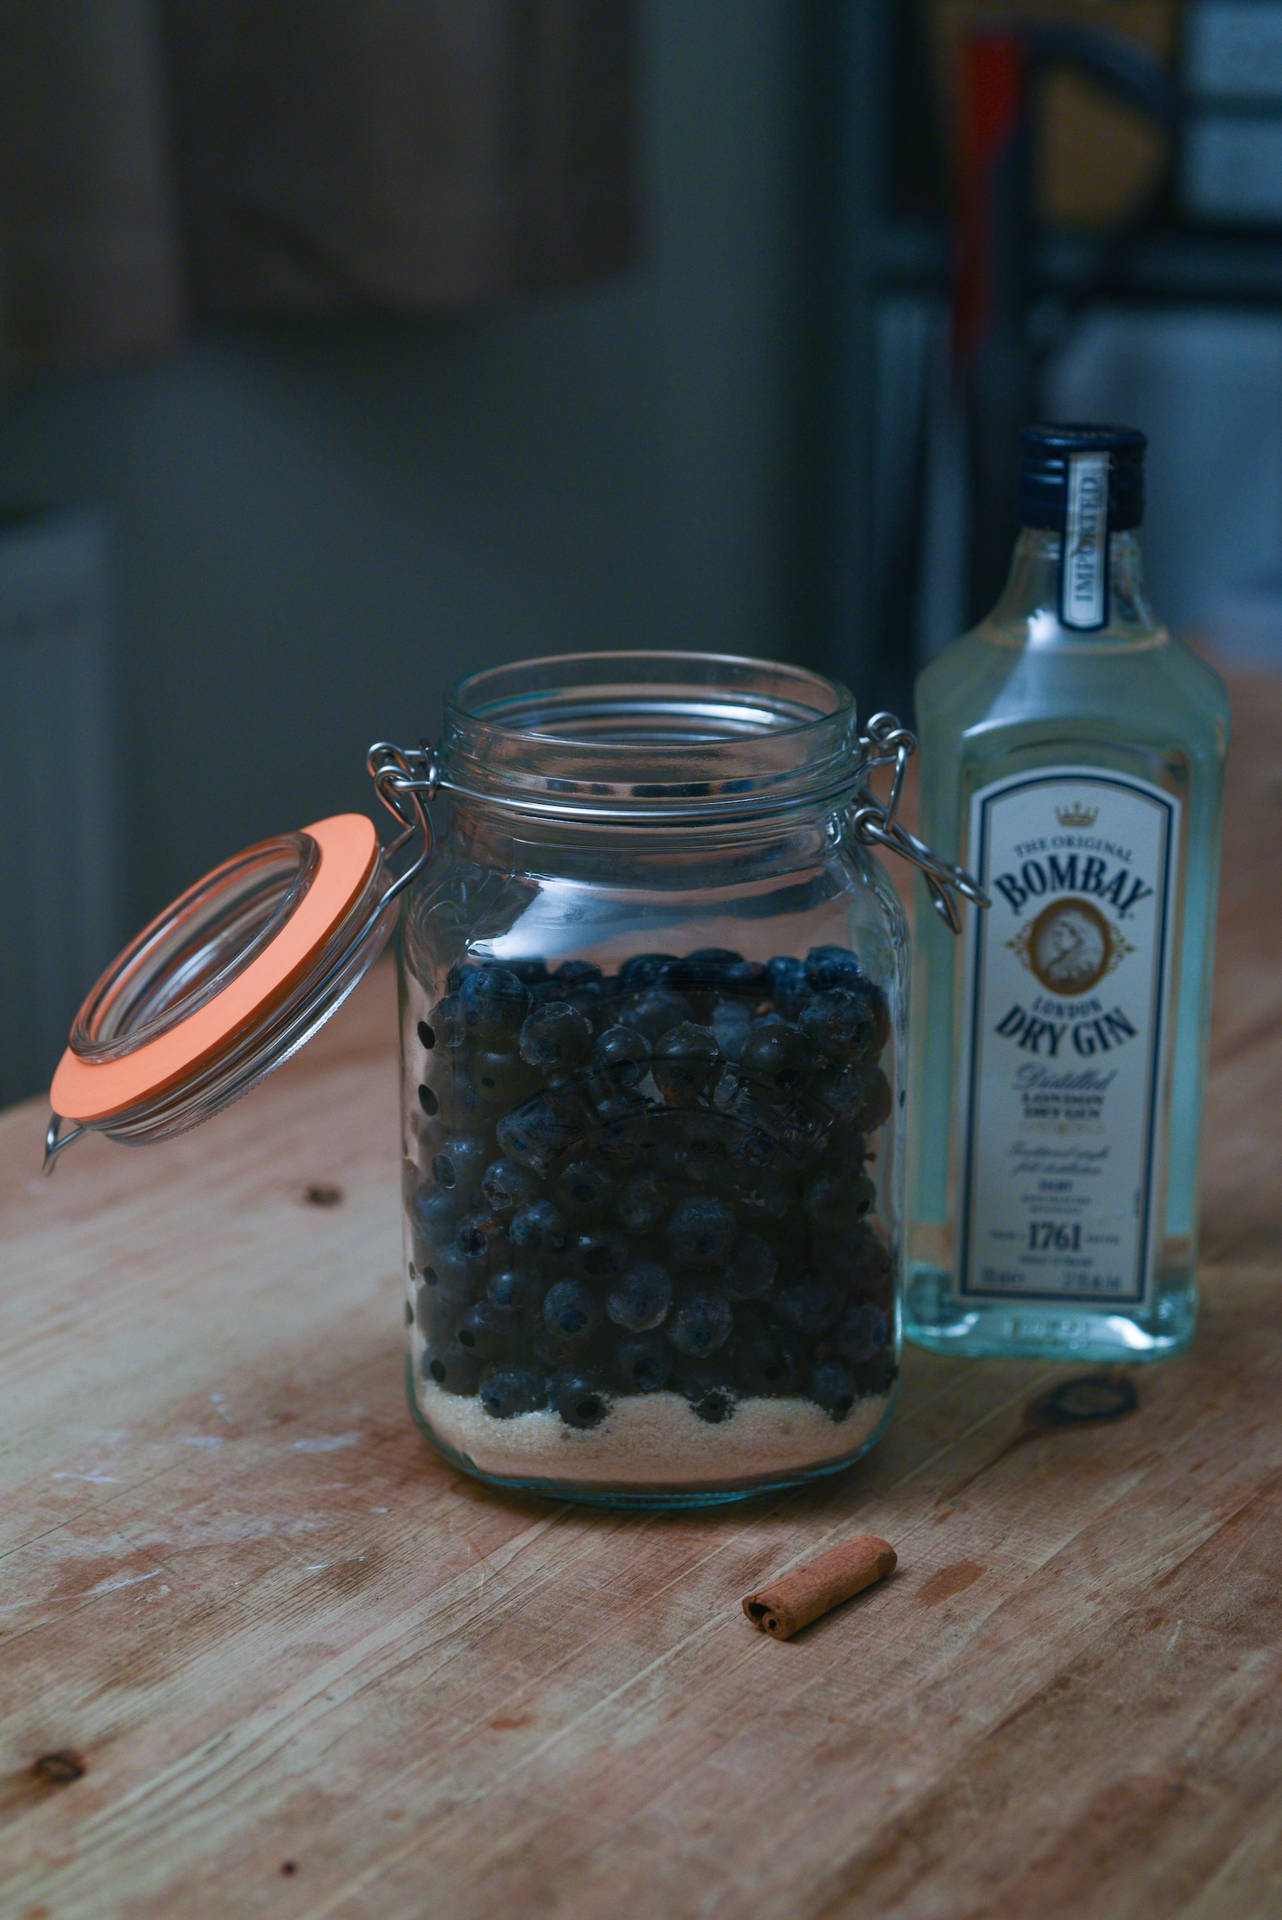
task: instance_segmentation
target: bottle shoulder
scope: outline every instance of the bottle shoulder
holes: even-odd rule
[[[1141,637],[1112,638],[1106,634],[1092,644],[1016,642],[981,625],[960,638],[921,673],[916,686],[917,714],[924,752],[955,754],[968,740],[1055,726],[1079,727],[1088,733],[1186,746],[1196,757],[1222,755],[1227,746],[1230,713],[1227,692],[1217,672],[1182,640],[1159,628]]]

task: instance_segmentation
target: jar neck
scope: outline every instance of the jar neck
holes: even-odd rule
[[[447,699],[438,759],[442,787],[470,803],[547,825],[551,834],[569,834],[603,825],[624,833],[663,834],[674,830],[731,836],[775,816],[784,832],[793,818],[847,803],[860,782],[861,747],[854,701],[847,689],[798,667],[728,656],[624,653],[556,656],[485,671],[460,683]]]
[[[1095,645],[1106,632],[1111,646],[1129,641],[1142,645],[1160,630],[1144,591],[1141,548],[1134,531],[1109,533],[1095,613],[1103,616],[1090,625],[1091,609],[1081,624],[1074,623],[1084,608],[1073,605],[1072,584],[1065,572],[1073,567],[1073,557],[1065,554],[1064,534],[1058,529],[1024,527],[1016,539],[1009,576],[998,602],[981,626],[1009,643],[1013,639],[1032,645]]]
[[[718,873],[731,878],[748,865],[757,873],[796,870],[822,861],[845,836],[843,811],[828,803],[734,824],[621,825],[523,816],[506,808],[451,795],[451,840],[461,858],[486,870],[519,873],[555,872],[563,878],[590,877],[597,883],[615,881],[623,887],[695,867],[705,882]]]

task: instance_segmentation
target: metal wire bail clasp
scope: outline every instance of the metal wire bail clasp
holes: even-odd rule
[[[866,776],[847,815],[856,838],[897,852],[922,872],[936,910],[955,935],[962,930],[955,896],[959,894],[981,908],[991,905],[989,897],[975,879],[959,866],[941,858],[928,845],[896,820],[908,763],[918,744],[915,735],[887,711],[873,715],[859,737]],[[884,803],[878,800],[867,783],[867,776],[882,766],[893,766],[889,792]]]
[[[422,843],[410,865],[394,880],[383,897],[383,906],[401,893],[421,870],[432,852],[434,836],[427,808],[441,787],[435,749],[422,742],[417,748],[404,748],[382,740],[371,745],[366,755],[366,766],[381,802],[392,814],[403,829],[384,850],[384,858],[392,857],[418,833]]]

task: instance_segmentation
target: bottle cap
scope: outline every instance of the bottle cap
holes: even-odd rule
[[[1065,525],[1069,493],[1070,463],[1076,455],[1108,455],[1108,532],[1123,531],[1139,526],[1143,521],[1145,435],[1137,429],[1120,425],[1068,423],[1048,423],[1025,428],[1021,435],[1021,463],[1019,483],[1019,521],[1024,526],[1062,529]]]

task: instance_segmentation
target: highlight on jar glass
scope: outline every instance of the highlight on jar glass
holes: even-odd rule
[[[874,1442],[889,1415],[898,1376],[905,919],[867,841],[892,845],[957,884],[892,818],[911,739],[885,715],[863,736],[847,690],[796,668],[711,656],[618,654],[547,659],[474,675],[451,694],[438,756],[374,749],[372,765],[402,790],[449,802],[449,829],[435,822],[431,854],[407,891],[400,954],[404,1104],[405,1245],[410,1401],[423,1430],[454,1463],[493,1482],[619,1504],[682,1505],[787,1485],[848,1465]],[[873,765],[894,765],[890,806],[875,802],[865,783]]]

